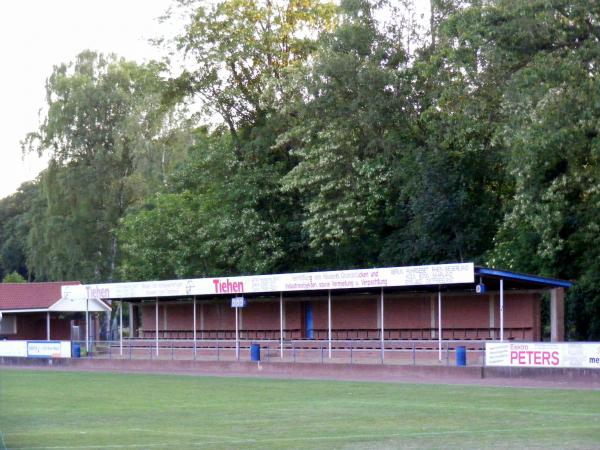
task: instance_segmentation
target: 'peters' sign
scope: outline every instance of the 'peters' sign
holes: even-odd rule
[[[486,343],[485,366],[518,367],[595,368],[600,369],[600,342],[590,343],[527,343],[517,342],[503,343]]]

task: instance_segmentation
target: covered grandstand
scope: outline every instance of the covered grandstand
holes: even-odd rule
[[[551,320],[551,341],[561,341],[564,337],[564,290],[572,285],[566,281],[475,266],[471,263],[449,264],[266,275],[67,286],[62,287],[63,299],[91,298],[117,302],[119,314],[119,352],[145,349],[150,357],[157,357],[170,349],[171,356],[184,352],[194,358],[216,351],[239,359],[241,349],[249,349],[251,343],[258,342],[283,359],[293,348],[295,360],[296,349],[313,352],[317,357],[330,359],[349,348],[360,349],[363,355],[383,360],[391,357],[410,343],[432,350],[436,347],[441,360],[443,344],[470,341],[474,343],[492,340],[538,341],[542,339],[541,320],[541,305],[543,298],[548,297]],[[123,305],[128,307],[128,333],[123,333]]]

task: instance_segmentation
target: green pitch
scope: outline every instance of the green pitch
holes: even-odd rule
[[[0,448],[71,449],[120,449],[255,448],[310,449],[339,448],[355,449],[366,448],[600,448],[600,391],[587,391],[375,383],[198,377],[192,376],[25,371],[1,370],[0,375]]]

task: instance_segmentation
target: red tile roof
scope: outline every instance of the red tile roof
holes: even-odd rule
[[[24,310],[33,309],[46,309],[56,302],[61,298],[61,286],[68,285],[78,285],[82,283],[76,281],[69,281],[65,282],[51,282],[29,283],[0,283],[0,311],[5,310],[13,310],[20,309]]]

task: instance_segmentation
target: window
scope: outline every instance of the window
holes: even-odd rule
[[[0,335],[17,334],[17,321],[15,315],[7,316],[8,315],[3,315],[0,321]]]

